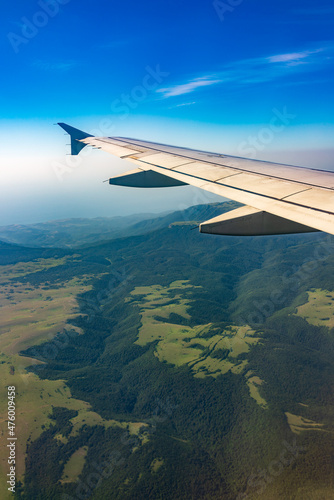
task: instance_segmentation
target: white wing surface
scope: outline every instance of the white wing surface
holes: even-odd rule
[[[101,149],[118,157],[136,164],[136,169],[109,180],[110,184],[134,187],[165,187],[189,184],[239,202],[246,206],[200,224],[200,231],[215,234],[249,235],[279,234],[318,231],[323,231],[334,235],[334,172],[306,168],[248,159],[171,146],[127,138],[113,137],[95,137],[63,123],[58,123],[71,137],[72,154],[78,154],[82,148],[88,145]]]

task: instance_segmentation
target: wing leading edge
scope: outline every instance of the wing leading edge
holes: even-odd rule
[[[254,235],[282,234],[303,232],[322,231],[334,234],[334,172],[306,168],[248,159],[142,141],[134,139],[117,137],[95,137],[63,123],[58,123],[71,137],[71,154],[78,154],[87,145],[101,149],[118,157],[136,164],[136,169],[122,175],[109,179],[109,184],[133,187],[160,187],[179,186],[188,184],[239,202],[246,206],[200,224],[200,231],[213,234]]]

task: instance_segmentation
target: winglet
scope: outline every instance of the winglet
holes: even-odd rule
[[[62,128],[70,135],[71,139],[71,155],[78,155],[82,149],[86,146],[86,144],[79,142],[79,141],[88,137],[92,137],[92,135],[64,123],[58,123],[58,125]]]

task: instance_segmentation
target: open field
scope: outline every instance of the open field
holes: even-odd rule
[[[248,376],[247,384],[249,388],[251,397],[262,407],[265,409],[268,407],[266,400],[260,395],[259,388],[263,383],[263,380],[261,379],[257,376],[252,376],[252,372],[248,372],[246,376],[247,378]]]
[[[189,319],[188,309],[190,301],[181,297],[184,289],[191,290],[192,285],[185,281],[177,281],[172,283],[167,287],[156,285],[145,287],[137,287],[131,293],[131,297],[139,299],[134,301],[140,308],[142,325],[136,343],[140,345],[144,345],[150,342],[157,341],[155,354],[160,361],[170,363],[179,366],[187,364],[192,370],[195,377],[203,378],[210,375],[214,377],[226,373],[230,370],[236,373],[241,373],[247,365],[247,360],[241,361],[237,359],[240,354],[247,353],[251,346],[259,342],[260,338],[255,336],[255,332],[248,326],[236,326],[232,325],[222,330],[219,334],[211,331],[212,323],[191,327],[181,324],[175,324],[168,321],[170,314],[176,314],[185,320]],[[249,383],[251,392],[255,394],[257,388]],[[264,400],[257,397],[257,402],[263,406]]]
[[[67,258],[63,257],[58,259],[56,258],[42,259],[38,259],[34,261],[28,262],[20,262],[16,264],[11,265],[7,265],[1,266],[1,270],[0,283],[6,282],[6,279],[19,278],[27,275],[33,273],[47,269],[65,264]]]
[[[53,338],[59,332],[63,331],[68,319],[73,318],[77,315],[78,308],[75,296],[90,288],[79,280],[72,280],[63,284],[62,288],[50,288],[46,290],[42,286],[36,287],[21,283],[19,279],[28,274],[64,264],[64,259],[42,259],[36,262],[21,263],[11,266],[1,266],[0,271],[0,281],[2,285],[0,293],[1,321],[0,340],[0,367],[1,389],[2,395],[0,405],[0,431],[4,441],[7,437],[7,386],[16,386],[16,425],[17,447],[16,451],[17,463],[17,478],[22,478],[24,471],[25,450],[28,440],[35,440],[51,422],[49,416],[52,406],[61,406],[73,409],[86,409],[90,406],[82,401],[73,400],[69,389],[63,381],[40,380],[36,374],[26,372],[26,368],[33,364],[41,364],[40,362],[27,357],[20,356],[19,351]],[[5,486],[6,476],[8,469],[6,448],[2,446],[0,453],[0,486],[6,491]],[[7,280],[17,278],[12,283]]]
[[[157,472],[164,463],[164,461],[165,460],[156,458],[152,461],[151,466],[152,472]]]
[[[89,287],[74,279],[64,284],[64,287],[44,290],[41,286],[24,292],[24,285],[18,286],[11,295],[13,298],[11,303],[9,303],[6,287],[0,292],[0,305],[2,309],[2,317],[0,331],[0,347],[1,351],[9,355],[14,354],[33,346],[51,339],[59,332],[63,330],[68,320],[76,317],[78,312],[78,306],[75,298],[77,294],[87,291]]]
[[[11,356],[10,358],[6,357],[6,362],[0,366],[0,370],[2,385],[1,409],[0,412],[0,431],[3,443],[7,438],[7,427],[6,394],[8,385],[16,387],[16,407],[15,434],[17,438],[17,448],[16,452],[17,462],[17,477],[22,479],[24,472],[24,465],[26,446],[28,441],[33,441],[40,435],[44,428],[47,428],[52,422],[49,416],[52,410],[52,406],[59,406],[78,411],[89,412],[90,405],[83,401],[73,399],[70,391],[65,382],[60,380],[54,381],[42,380],[36,375],[32,373],[28,373],[23,369],[33,362],[28,358],[21,358],[18,356]],[[0,487],[4,487],[5,478],[8,471],[7,454],[5,447],[1,445],[0,462]],[[10,374],[8,363],[12,366],[18,366],[21,368],[13,374]]]
[[[285,414],[287,418],[288,422],[289,425],[291,429],[295,434],[299,434],[304,431],[313,431],[317,430],[320,431],[324,431],[322,428],[324,424],[317,423],[309,419],[307,419],[301,416],[296,415],[286,412]]]
[[[318,326],[326,326],[330,328],[334,328],[334,293],[326,290],[316,289],[308,292],[308,301],[297,308],[297,315],[302,317],[311,324]]]
[[[20,351],[51,339],[59,332],[63,332],[69,319],[75,318],[78,313],[77,295],[91,289],[86,283],[88,276],[78,279],[72,279],[55,288],[29,285],[20,282],[20,278],[28,274],[64,264],[64,259],[42,259],[36,262],[19,263],[14,266],[0,266],[0,282],[2,286],[0,292],[1,322],[0,335],[0,377],[1,381],[0,424],[1,447],[0,452],[0,488],[2,492],[7,492],[6,482],[8,470],[6,441],[8,436],[7,423],[7,386],[16,386],[16,407],[15,434],[17,438],[16,457],[17,461],[16,466],[17,478],[22,479],[25,466],[25,455],[27,443],[36,439],[53,422],[49,417],[53,405],[78,411],[78,415],[73,420],[73,434],[77,433],[83,425],[102,425],[106,427],[113,425],[121,426],[133,433],[138,433],[138,423],[131,424],[105,420],[99,415],[91,410],[89,403],[73,398],[64,380],[42,380],[35,374],[25,370],[29,366],[43,363],[39,361],[19,355]],[[80,454],[66,467],[66,474],[69,478],[76,477],[79,472],[78,460],[84,461],[84,454]],[[12,498],[12,494],[8,492],[3,495],[3,499]],[[82,334],[80,329],[71,325],[70,329]],[[58,434],[57,439],[65,442],[67,438]],[[16,278],[13,282],[7,281]]]
[[[88,446],[84,446],[75,451],[68,461],[65,465],[61,482],[64,483],[70,483],[75,481],[82,471],[85,461],[88,450]]]

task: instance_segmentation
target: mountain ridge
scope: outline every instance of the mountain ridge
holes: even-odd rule
[[[92,219],[82,218],[66,219],[29,225],[13,225],[0,227],[0,240],[34,248],[74,248],[100,241],[147,233],[159,228],[167,227],[170,223],[193,220],[201,222],[232,209],[236,208],[240,205],[231,201],[206,205],[198,205],[174,212],[158,214],[136,214],[129,216],[120,216],[108,218],[101,217]]]

